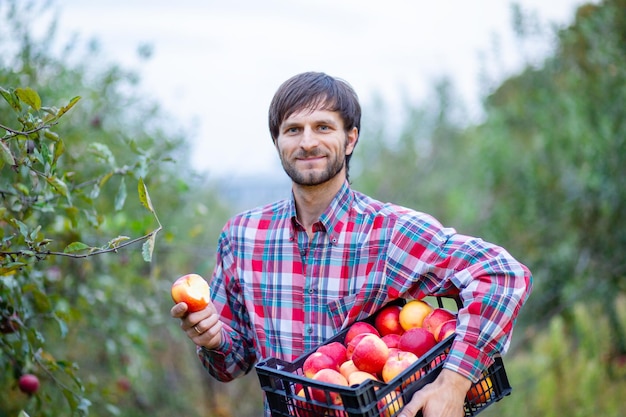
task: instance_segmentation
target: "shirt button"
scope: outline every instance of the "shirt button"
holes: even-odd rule
[[[307,333],[311,334],[313,331],[313,329],[310,325],[307,329]]]
[[[309,294],[311,294],[315,291],[314,290],[313,288],[309,288],[308,291]]]

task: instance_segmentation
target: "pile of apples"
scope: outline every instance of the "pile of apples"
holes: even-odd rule
[[[390,304],[382,308],[375,316],[372,324],[364,321],[355,322],[347,330],[343,342],[335,341],[320,346],[304,360],[302,367],[303,376],[316,381],[343,386],[357,385],[370,379],[381,382],[388,383],[418,360],[423,355],[454,332],[456,328],[456,313],[441,307],[434,308],[426,300],[411,300],[402,306]],[[323,402],[327,402],[326,391],[310,388],[311,399]],[[338,393],[329,392],[332,404],[341,405],[341,398]],[[394,398],[394,407],[402,407],[398,402],[400,398]],[[304,387],[296,395],[305,397]]]

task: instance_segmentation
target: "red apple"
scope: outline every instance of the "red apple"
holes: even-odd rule
[[[398,345],[401,336],[398,334],[388,334],[384,336],[383,335],[382,339],[387,345],[390,348],[396,348]]]
[[[372,333],[380,336],[379,332],[378,332],[374,326],[366,322],[354,322],[349,328],[345,336],[344,340],[344,344],[347,346],[354,337],[359,334],[366,333]]]
[[[441,342],[456,331],[456,319],[455,319],[444,322],[435,330],[435,338],[437,342]]]
[[[400,324],[399,318],[402,307],[398,305],[387,305],[380,310],[377,314],[374,321],[374,325],[382,337],[383,336],[393,334],[401,335],[405,331]]]
[[[25,393],[30,395],[35,393],[38,389],[40,384],[37,376],[32,374],[24,374],[19,378],[18,385],[20,390]]]
[[[347,348],[342,343],[338,342],[331,342],[329,343],[318,347],[316,351],[327,355],[334,359],[338,367],[342,365],[347,359]]]
[[[303,372],[306,377],[311,378],[319,371],[323,369],[332,369],[338,371],[339,367],[334,359],[324,353],[320,352],[313,352],[304,360],[302,368]]]
[[[451,311],[444,308],[435,308],[423,319],[422,327],[429,331],[434,335],[437,336],[436,329],[440,326],[445,322],[451,320],[456,319],[456,314]]]
[[[379,374],[383,367],[389,355],[389,349],[383,340],[378,335],[365,335],[356,346],[352,354],[352,359],[354,363],[359,370],[375,374]]]
[[[348,386],[348,382],[345,377],[335,370],[331,369],[322,369],[313,376],[314,381],[343,386]],[[340,394],[331,388],[324,390],[311,387],[310,392],[311,392],[311,396],[314,400],[327,403],[326,392],[328,392],[331,403],[335,405],[342,405],[342,400]]]
[[[352,359],[352,357],[354,350],[356,346],[365,336],[372,335],[377,335],[373,333],[361,333],[354,336],[347,345],[346,350],[346,355],[347,359]]]
[[[434,347],[437,343],[433,334],[421,327],[419,328],[413,328],[406,331],[401,337],[398,347],[401,350],[411,352],[420,357]]]
[[[195,274],[188,274],[182,276],[175,280],[171,288],[171,295],[174,302],[177,303],[183,302],[187,304],[188,312],[195,312],[204,309],[210,301],[210,290],[207,281],[199,275]]]
[[[414,353],[405,351],[398,350],[393,354],[389,355],[389,357],[386,362],[383,368],[381,373],[383,381],[388,383],[390,381],[409,367],[419,359]]]

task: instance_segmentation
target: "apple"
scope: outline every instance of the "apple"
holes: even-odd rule
[[[295,412],[298,417],[317,417],[324,414],[324,408],[316,405],[312,404],[306,400],[306,395],[305,388],[298,389],[294,403]],[[311,388],[306,388],[309,393],[309,398],[311,398]],[[297,399],[302,398],[303,400]]]
[[[456,314],[451,311],[447,309],[438,307],[433,309],[424,319],[422,323],[422,327],[429,331],[434,335],[437,336],[436,329],[440,326],[445,322],[451,320],[456,319]]]
[[[210,290],[207,281],[199,275],[195,274],[186,274],[175,280],[171,288],[171,295],[174,302],[177,303],[183,302],[187,304],[188,312],[195,312],[204,309],[210,301]]]
[[[39,388],[40,383],[38,377],[33,374],[24,374],[19,378],[18,383],[19,389],[23,392],[30,395],[34,394]]]
[[[414,328],[421,328],[424,318],[434,309],[427,301],[415,299],[406,303],[402,308],[399,315],[399,320],[400,324],[405,331]]]
[[[368,372],[357,370],[357,371],[350,374],[348,379],[348,383],[350,385],[348,386],[359,385],[364,382],[370,380],[379,381],[379,379],[374,375]]]
[[[364,336],[355,347],[351,358],[358,369],[362,371],[368,372],[373,374],[377,374],[381,372],[389,355],[389,349],[383,340],[379,336],[372,334]]]
[[[382,340],[386,343],[389,348],[396,348],[398,345],[401,336],[399,334],[395,334],[391,333],[393,334],[388,334],[382,337]]]
[[[387,383],[397,376],[414,363],[418,361],[418,356],[411,352],[398,350],[392,354],[390,354],[381,372],[382,377],[383,381]]]
[[[445,322],[440,325],[435,331],[434,335],[437,342],[441,342],[456,331],[456,318]]]
[[[374,325],[381,336],[392,334],[401,335],[404,331],[399,321],[400,312],[403,308],[398,305],[387,305],[380,310],[375,317],[374,321]]]
[[[489,376],[486,376],[485,378],[476,383],[472,385],[468,392],[466,397],[468,401],[473,404],[481,404],[487,402],[491,398],[491,394],[493,386],[492,382]]]
[[[361,333],[354,336],[347,345],[346,348],[346,355],[347,359],[352,359],[353,353],[356,346],[365,336],[372,335],[377,335],[373,333]]]
[[[344,338],[344,344],[347,346],[353,338],[359,334],[366,333],[372,333],[376,335],[380,336],[378,330],[372,325],[366,322],[355,322],[349,327]]]
[[[437,344],[434,335],[425,329],[420,327],[407,330],[401,337],[398,347],[401,350],[411,352],[420,357],[427,352]]]
[[[339,371],[346,379],[349,379],[349,375],[353,372],[358,371],[358,369],[352,360],[350,359],[351,360],[347,360],[340,366]]]
[[[319,371],[323,369],[330,369],[338,371],[339,367],[334,359],[324,353],[320,352],[312,352],[304,361],[302,367],[303,372],[306,377],[311,378]]]
[[[335,370],[331,369],[321,369],[311,378],[322,383],[344,386],[348,386],[348,382],[345,377]],[[332,389],[320,389],[311,387],[310,390],[312,399],[321,402],[327,403],[326,391],[329,394],[330,400],[333,405],[342,405],[342,400],[340,394]]]
[[[317,348],[317,352],[323,353],[332,358],[333,358],[338,367],[342,365],[347,359],[347,347],[340,342],[331,342]]]
[[[379,401],[378,405],[381,412],[381,416],[386,417],[390,417],[398,415],[400,410],[404,404],[402,394],[397,391],[393,391]]]

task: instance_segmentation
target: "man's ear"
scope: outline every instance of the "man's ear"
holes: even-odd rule
[[[357,127],[353,127],[350,131],[347,132],[346,154],[347,155],[351,155],[354,150],[358,141],[359,133],[358,129]]]

